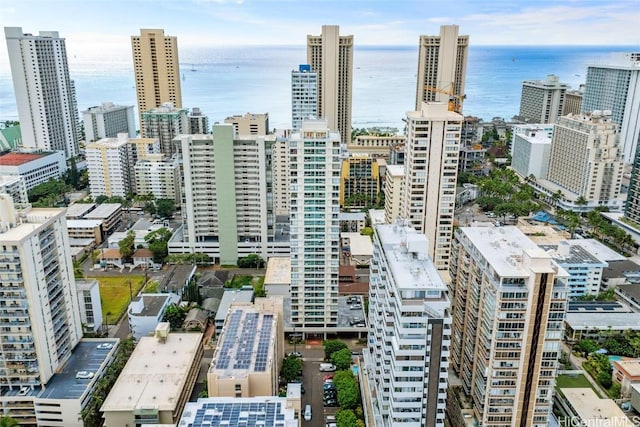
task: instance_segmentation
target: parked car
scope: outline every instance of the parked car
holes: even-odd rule
[[[333,374],[328,374],[323,376],[323,381],[326,382],[326,381],[331,379],[332,381],[333,377]]]
[[[332,364],[328,363],[321,363],[319,367],[319,370],[322,372],[333,372],[336,370],[336,366]]]
[[[296,351],[294,352],[290,352],[285,355],[288,357],[293,357],[302,358],[302,354],[300,352]]]
[[[326,383],[323,385],[323,389],[326,390],[328,390],[335,389],[335,385],[332,383]]]
[[[337,401],[338,400],[332,399],[328,400],[323,401],[325,407],[334,407],[338,406]]]
[[[107,350],[113,348],[113,344],[111,343],[102,343],[96,346],[98,347],[95,347],[99,350]]]
[[[78,371],[76,374],[75,378],[78,379],[89,379],[93,378],[94,374],[93,372],[85,371]]]

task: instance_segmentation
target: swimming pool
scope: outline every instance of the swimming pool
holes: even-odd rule
[[[359,371],[359,367],[356,365],[355,364],[352,368],[353,373],[356,377],[357,376]]]
[[[615,361],[620,361],[622,358],[622,356],[614,355],[609,355],[608,358],[610,362]]]

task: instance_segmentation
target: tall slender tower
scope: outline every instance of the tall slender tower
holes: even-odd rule
[[[429,242],[429,255],[439,270],[446,270],[448,265],[453,226],[457,172],[463,116],[448,109],[447,103],[425,103],[420,110],[407,113],[407,131],[405,169],[403,215],[418,232],[426,234]]]
[[[447,92],[458,97],[453,100],[457,105],[457,111],[462,111],[461,101],[464,96],[469,37],[465,35],[458,36],[459,27],[455,25],[445,25],[440,27],[440,36],[421,35],[419,43],[419,56],[416,101],[416,110],[419,110],[423,101],[450,101]]]
[[[21,27],[4,27],[21,129],[23,146],[32,149],[65,151],[67,159],[74,156],[78,153],[78,113],[73,82],[69,76],[65,40],[54,31],[41,31],[38,36],[23,33]]]
[[[300,64],[298,70],[291,71],[292,115],[292,130],[295,132],[299,131],[303,120],[312,117],[317,118],[318,114],[318,73],[311,71],[311,66],[308,64]]]
[[[141,29],[141,35],[131,37],[138,108],[139,121],[141,129],[141,135],[144,136],[145,130],[142,124],[142,114],[167,102],[171,102],[175,108],[182,108],[182,103],[177,38],[173,36],[164,36],[164,29]]]
[[[290,136],[290,197],[291,293],[291,317],[293,325],[306,333],[323,333],[326,327],[337,327],[338,304],[339,226],[340,136],[328,128],[327,119],[303,120],[301,131]]]
[[[353,66],[353,36],[339,36],[339,25],[322,25],[322,32],[320,36],[307,35],[307,60],[312,70],[317,73],[318,83],[318,115],[327,119],[329,130],[340,132],[342,144],[349,144],[351,140],[351,121]]]

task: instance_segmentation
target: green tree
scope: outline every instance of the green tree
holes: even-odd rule
[[[600,384],[606,389],[609,389],[612,385],[612,378],[611,373],[605,372],[603,371],[598,374],[597,379]]]
[[[18,421],[8,416],[4,416],[0,418],[0,427],[18,427],[19,425]]]
[[[345,384],[342,388],[338,389],[336,386],[338,392],[337,395],[337,401],[340,407],[344,409],[355,409],[360,403],[360,393],[358,385],[355,380]]]
[[[96,204],[100,204],[104,203],[108,200],[108,196],[104,195],[99,195],[95,198],[95,202]]]
[[[301,376],[302,370],[302,360],[295,356],[291,355],[284,358],[281,370],[281,375],[284,380],[288,383],[293,381]]]
[[[170,230],[164,227],[153,231],[149,233],[145,236],[145,241],[149,243],[157,241],[161,241],[168,242],[170,239],[172,234]]]
[[[119,247],[120,253],[124,260],[129,261],[132,259],[133,254],[135,251],[135,245],[134,247],[135,239],[135,232],[131,231],[127,232],[127,236],[118,243]]]
[[[357,423],[357,419],[355,414],[352,410],[346,409],[340,409],[336,414],[336,421],[337,427],[354,427]]]
[[[183,307],[173,304],[168,306],[165,312],[164,316],[163,321],[170,323],[171,329],[176,330],[182,328],[185,319],[187,314],[187,308]]]
[[[337,370],[346,370],[350,368],[351,362],[351,356],[350,351],[347,347],[342,349],[335,352],[331,356],[331,362],[335,365]]]
[[[574,345],[573,349],[582,353],[585,358],[590,354],[594,352],[599,348],[596,342],[592,340],[588,339],[584,339],[579,341]]]
[[[265,262],[259,255],[255,254],[249,254],[248,256],[238,259],[237,263],[238,267],[243,268],[264,268]]]
[[[175,212],[176,208],[174,200],[161,198],[162,199],[157,199],[155,203],[157,215],[162,218],[171,217]]]
[[[166,241],[158,240],[148,244],[148,248],[153,254],[153,261],[156,263],[163,263],[168,254],[168,246]]]
[[[55,207],[64,199],[65,193],[71,190],[71,187],[62,180],[58,179],[53,179],[38,185],[27,192],[29,202],[38,207]]]
[[[324,340],[323,344],[325,355],[326,360],[331,360],[332,354],[343,349],[348,348],[346,344],[342,341],[338,340]]]

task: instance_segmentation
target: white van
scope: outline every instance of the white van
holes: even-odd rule
[[[304,418],[306,421],[310,421],[312,418],[312,414],[311,405],[309,404],[308,403],[305,407],[304,414]]]
[[[319,370],[322,372],[332,372],[336,370],[336,366],[332,364],[328,363],[320,363]]]

